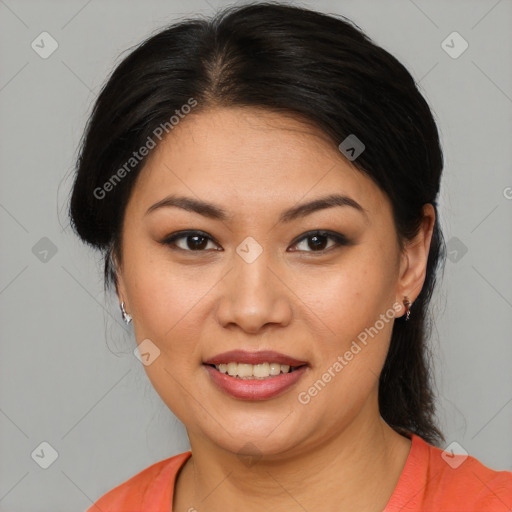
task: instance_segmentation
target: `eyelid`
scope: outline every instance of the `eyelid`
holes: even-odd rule
[[[196,235],[205,238],[209,241],[211,241],[217,245],[220,246],[220,245],[212,236],[205,232],[200,230],[186,230],[182,231],[179,231],[166,236],[160,243],[164,245],[171,246],[172,249],[179,250],[183,252],[197,253],[208,252],[204,250],[200,251],[195,251],[191,250],[183,249],[174,245],[174,242],[182,238],[190,237]]]
[[[328,230],[317,229],[309,231],[301,235],[291,243],[292,246],[296,245],[300,242],[315,235],[325,237],[329,239],[334,240],[335,245],[323,250],[315,251],[295,251],[298,252],[303,252],[313,254],[324,254],[330,251],[339,247],[344,246],[350,245],[351,242],[349,240],[344,234]]]

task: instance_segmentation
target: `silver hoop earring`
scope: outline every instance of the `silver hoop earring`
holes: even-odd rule
[[[408,321],[410,317],[410,309],[412,305],[407,296],[405,296],[403,302],[405,310],[405,320]]]
[[[123,319],[126,324],[128,324],[132,321],[132,317],[127,313],[124,307],[124,300],[120,305],[121,310]]]

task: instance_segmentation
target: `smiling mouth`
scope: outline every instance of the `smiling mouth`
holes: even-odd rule
[[[253,365],[244,363],[230,362],[231,363],[211,364],[204,364],[213,368],[222,373],[234,378],[242,380],[262,380],[277,377],[284,374],[291,373],[307,365],[293,366],[276,363],[262,363]]]

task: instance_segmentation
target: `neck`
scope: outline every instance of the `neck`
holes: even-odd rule
[[[251,511],[264,510],[270,506],[275,511],[304,510],[357,510],[361,512],[376,512],[384,509],[395,488],[409,453],[411,442],[394,431],[378,416],[371,419],[362,410],[358,417],[334,436],[323,436],[314,443],[294,448],[293,453],[270,456],[261,453],[256,458],[244,457],[211,443],[203,437],[189,434],[192,455],[180,472],[175,488],[173,512],[206,509],[210,512],[224,511],[228,502],[230,507]]]

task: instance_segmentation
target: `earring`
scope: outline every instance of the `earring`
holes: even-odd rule
[[[405,309],[405,313],[406,317],[405,319],[406,321],[409,320],[410,314],[410,308],[412,304],[409,300],[407,296],[404,296],[403,302]]]
[[[124,307],[124,300],[120,305],[121,310],[124,322],[127,324],[128,324],[132,321],[132,317],[127,313]]]

